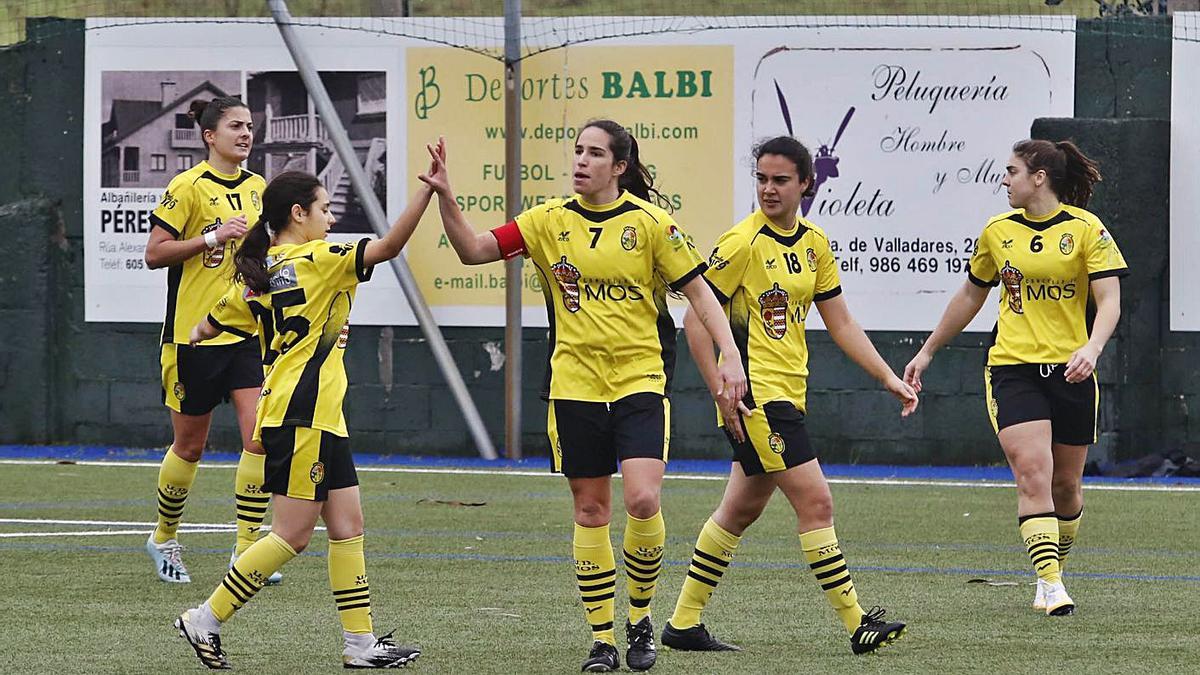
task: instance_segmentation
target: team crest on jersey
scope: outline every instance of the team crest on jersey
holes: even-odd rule
[[[580,293],[578,281],[582,277],[579,269],[567,261],[566,256],[562,256],[560,262],[551,266],[551,271],[561,290],[565,307],[569,312],[574,313],[580,310]]]
[[[1059,246],[1060,252],[1064,255],[1068,255],[1074,250],[1074,241],[1073,236],[1069,233],[1064,233],[1060,239]]]
[[[251,201],[255,211],[261,211],[261,207],[260,196],[256,190],[252,190],[250,193]]]
[[[325,468],[322,462],[318,461],[314,462],[310,470],[310,479],[315,485],[319,485],[325,479]]]
[[[348,343],[348,338],[350,330],[348,319],[342,327],[337,340],[336,347],[340,349],[345,349]]]
[[[777,433],[771,433],[768,437],[768,445],[771,451],[776,454],[779,455],[783,454],[786,448],[785,442],[781,435]]]
[[[176,382],[173,386],[173,395],[180,401],[184,400],[186,396],[185,387],[181,382]]]
[[[205,268],[214,268],[218,267],[223,263],[225,251],[225,244],[218,244],[217,248],[207,248],[202,255],[202,262]],[[219,218],[217,221],[202,228],[202,234],[206,234],[217,230],[221,224]]]
[[[810,271],[816,272],[817,268],[817,256],[813,248],[808,248],[806,252],[806,257],[807,261]]]
[[[789,300],[789,294],[775,282],[772,288],[762,293],[758,298],[760,306],[760,314],[767,335],[774,339],[780,340],[785,336],[787,328],[787,316]]]
[[[627,251],[631,251],[635,249],[637,245],[637,231],[635,227],[631,226],[626,226],[623,231],[620,240],[623,249]]]
[[[1006,260],[1004,266],[1000,271],[1000,276],[1002,285],[1007,295],[1008,306],[1011,311],[1017,314],[1023,314],[1022,291],[1022,287],[1024,276],[1021,271]]]
[[[1107,248],[1112,245],[1112,240],[1111,236],[1106,229],[1101,228],[1097,244],[1099,248]]]

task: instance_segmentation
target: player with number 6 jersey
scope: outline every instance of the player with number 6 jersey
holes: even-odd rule
[[[1120,316],[1120,278],[1128,273],[1127,265],[1110,232],[1096,215],[1084,209],[1100,176],[1098,166],[1069,141],[1024,140],[1014,145],[1003,182],[1013,210],[991,218],[978,240],[966,282],[949,303],[940,322],[905,370],[905,380],[920,390],[921,377],[939,348],[965,327],[978,312],[993,287],[1000,286],[999,317],[984,373],[988,416],[1014,474],[1018,489],[1017,515],[1020,534],[1038,578],[1033,608],[1054,616],[1073,614],[1076,605],[1065,589],[1061,569],[1077,537],[1083,509],[1082,476],[1088,445],[1096,442],[1099,399],[1096,363]],[[1092,302],[1096,313],[1089,317]]]

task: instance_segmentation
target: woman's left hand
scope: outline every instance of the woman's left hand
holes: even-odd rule
[[[1100,349],[1088,343],[1073,354],[1067,363],[1064,376],[1068,383],[1078,383],[1091,376],[1095,369],[1096,363],[1100,355]]]
[[[889,377],[885,385],[886,390],[902,403],[901,417],[906,417],[916,410],[919,402],[917,393],[913,387],[899,378],[894,376]]]

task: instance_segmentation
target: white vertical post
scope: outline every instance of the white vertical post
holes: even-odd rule
[[[329,138],[341,160],[374,231],[382,238],[389,228],[385,215],[360,164],[326,89],[294,30],[292,19],[285,0],[266,0],[273,18],[312,100],[325,124]],[[450,352],[403,256],[399,256],[390,263],[452,393],[455,398],[480,455],[486,459],[495,459],[497,455],[481,418]]]

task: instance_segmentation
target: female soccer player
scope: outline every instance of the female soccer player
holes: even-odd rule
[[[1017,482],[1019,529],[1038,578],[1034,607],[1056,617],[1073,613],[1075,606],[1061,580],[1062,563],[1076,539],[1083,507],[1081,481],[1088,445],[1096,441],[1099,390],[1094,370],[1100,354],[1114,330],[1120,315],[1120,281],[1129,270],[1114,240],[1097,217],[1084,209],[1100,176],[1097,165],[1070,142],[1027,140],[1015,144],[1004,181],[1013,210],[990,219],[978,240],[966,281],[949,303],[938,325],[905,370],[905,380],[920,392],[922,376],[938,349],[961,331],[979,311],[992,287],[1001,285],[999,318],[984,373],[989,417]],[[1089,331],[1086,315],[1089,295],[1095,302],[1095,317]]]
[[[662,643],[677,650],[736,651],[740,649],[714,638],[700,621],[700,615],[733,558],[744,531],[758,519],[778,487],[795,510],[802,552],[831,605],[849,633],[853,653],[869,653],[903,634],[905,623],[885,621],[882,607],[864,614],[834,530],[832,496],[805,429],[808,354],[804,323],[814,303],[836,344],[901,402],[901,416],[907,416],[918,406],[917,394],[894,374],[849,312],[841,291],[836,262],[827,237],[820,228],[797,215],[802,199],[813,190],[813,159],[808,149],[792,137],[782,135],[755,146],[758,209],[719,238],[704,276],[727,311],[750,382],[745,397],[734,410],[721,409],[721,424],[734,452],[729,481],[719,506],[702,529],[673,615],[663,630]],[[712,393],[720,392],[719,363],[714,354],[712,340],[691,311],[685,315],[685,330],[692,355]]]
[[[347,383],[343,360],[349,331],[348,317],[358,284],[369,279],[374,266],[398,255],[414,230],[433,192],[423,184],[386,236],[378,240],[364,239],[352,244],[331,244],[324,240],[333,222],[328,192],[314,175],[287,171],[274,178],[264,194],[264,213],[235,256],[238,280],[191,332],[189,340],[196,343],[223,332],[245,337],[257,328],[264,343],[264,362],[268,369],[256,420],[255,439],[261,441],[267,455],[264,491],[273,495],[275,513],[271,531],[240,556],[205,603],[182,614],[174,624],[207,668],[230,668],[220,640],[221,625],[258,592],[268,577],[307,547],[318,517],[325,521],[329,538],[328,573],[344,636],[343,665],[348,668],[399,667],[417,658],[419,649],[397,646],[388,636],[374,638],[363,546],[363,523],[358,484],[342,409]]]
[[[237,531],[234,558],[256,541],[268,506],[268,497],[261,492],[264,456],[260,447],[252,441],[255,407],[264,375],[258,341],[225,333],[197,345],[187,344],[188,330],[202,318],[230,285],[233,255],[250,219],[258,219],[265,182],[261,177],[239,166],[250,154],[253,128],[250,111],[240,99],[231,96],[192,102],[189,112],[199,126],[208,151],[208,158],[173,178],[151,217],[153,225],[144,257],[150,269],[168,267],[167,305],[161,338],[161,369],[163,400],[171,412],[174,439],[162,462],[157,485],[158,524],[145,545],[160,580],[177,583],[190,582],[176,534],[208,436],[212,410],[223,400],[233,402],[242,438],[243,451],[234,477]]]
[[[675,328],[666,304],[667,290],[683,292],[703,325],[712,332],[726,359],[716,376],[720,402],[731,409],[745,392],[745,375],[729,327],[701,275],[706,265],[668,213],[650,201],[654,191],[649,173],[639,159],[637,143],[624,127],[608,119],[586,122],[576,138],[572,197],[538,205],[488,233],[477,234],[458,208],[444,166],[444,142],[430,150],[439,171],[427,181],[437,192],[444,228],[462,263],[479,264],[526,254],[540,274],[551,327],[551,351],[543,396],[548,399],[548,434],[553,453],[553,469],[566,475],[574,500],[574,558],[579,590],[594,641],[582,670],[602,673],[620,668],[613,630],[616,568],[609,532],[611,516],[610,478],[620,463],[627,516],[623,550],[630,606],[625,628],[629,646],[625,659],[632,670],[647,670],[657,659],[649,610],[661,567],[665,530],[660,508],[660,493],[668,452],[670,422],[668,394],[674,364]]]

